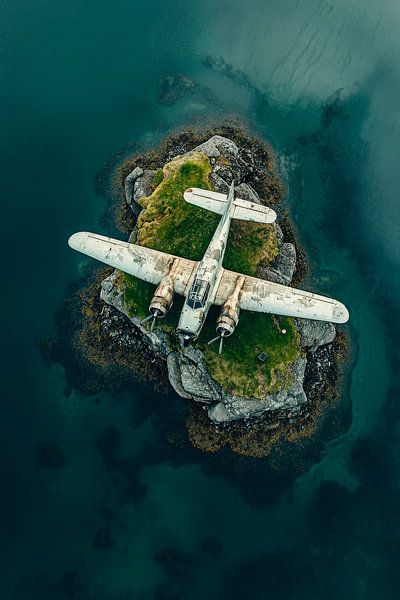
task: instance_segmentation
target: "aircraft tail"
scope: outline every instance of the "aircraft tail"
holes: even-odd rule
[[[216,213],[222,215],[224,214],[230,205],[230,194],[228,195],[198,188],[190,188],[184,192],[184,198],[186,202]],[[260,223],[273,223],[276,219],[276,213],[271,208],[242,199],[234,197],[231,218]]]

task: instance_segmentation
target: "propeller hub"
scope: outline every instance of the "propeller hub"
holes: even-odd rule
[[[190,343],[194,338],[194,336],[188,333],[185,333],[183,336],[183,346],[185,347],[189,347]]]

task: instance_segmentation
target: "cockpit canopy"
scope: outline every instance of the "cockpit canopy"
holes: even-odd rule
[[[188,306],[194,309],[203,308],[206,303],[210,287],[210,283],[206,281],[199,278],[196,278],[193,283],[188,295],[186,302]]]

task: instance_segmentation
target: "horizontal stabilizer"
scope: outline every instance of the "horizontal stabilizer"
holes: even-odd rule
[[[233,204],[232,218],[260,223],[273,223],[276,219],[276,213],[272,209],[262,205],[239,198],[235,198]],[[184,198],[186,202],[214,212],[220,215],[224,214],[227,207],[227,195],[220,193],[198,188],[190,188],[184,192]]]
[[[233,209],[232,218],[246,221],[250,221],[260,223],[273,223],[276,219],[277,215],[273,210],[267,207],[238,198],[235,198],[233,205]]]

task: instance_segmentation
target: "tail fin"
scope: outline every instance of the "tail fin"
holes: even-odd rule
[[[230,201],[233,201],[233,207],[232,218],[237,219],[262,223],[273,223],[276,219],[276,213],[272,209],[259,204],[238,198],[232,199],[230,197],[234,192],[232,183],[228,196],[220,193],[198,188],[190,188],[184,192],[184,198],[186,202],[214,212],[218,214],[223,215],[228,207]]]

